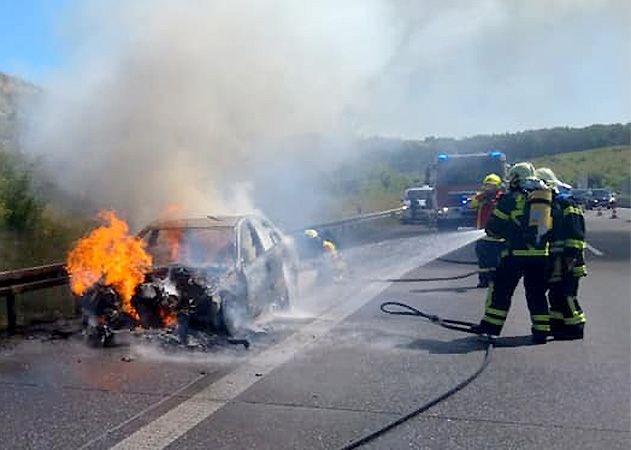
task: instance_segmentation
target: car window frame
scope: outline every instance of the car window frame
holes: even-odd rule
[[[136,237],[145,243],[145,247],[148,252],[151,252],[153,247],[157,246],[160,235],[168,230],[179,230],[183,233],[192,230],[207,230],[220,229],[225,227],[202,226],[184,227],[158,227],[146,227],[137,234]],[[230,264],[233,268],[240,257],[240,244],[239,237],[236,227],[229,227],[234,235],[231,244]],[[176,262],[169,262],[169,264],[182,264],[181,260]]]
[[[239,258],[245,266],[250,265],[253,263],[265,253],[264,249],[260,241],[260,238],[250,222],[250,221],[246,219],[241,222],[238,228],[238,232]],[[248,261],[245,260],[244,255],[242,241],[242,233],[245,229],[250,235],[255,252],[254,258]]]
[[[262,218],[253,218],[252,223],[261,241],[261,243],[265,252],[271,251],[278,245],[281,240],[280,234],[279,233],[270,222]],[[266,236],[271,244],[267,249],[263,243],[263,240]]]

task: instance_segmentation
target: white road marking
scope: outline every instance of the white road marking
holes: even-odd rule
[[[587,243],[586,244],[586,248],[592,253],[597,256],[604,256],[604,253],[598,249],[592,246],[591,244]]]
[[[363,288],[351,293],[345,298],[338,298],[336,304],[310,323],[283,341],[256,355],[228,374],[122,440],[112,448],[118,450],[151,449],[163,449],[172,443],[263,378],[260,374],[265,375],[290,360],[333,328],[367,303],[387,287],[380,284],[370,284]],[[440,248],[432,250],[432,243],[428,243],[429,254],[423,255],[421,251],[416,259],[399,258],[405,260],[393,266],[384,277],[389,278],[399,277],[415,267],[423,265],[479,238],[479,233],[469,232],[465,233],[454,233],[453,237],[443,233]]]
[[[109,429],[89,441],[76,450],[84,450],[89,448],[96,443],[119,430],[151,411],[177,396],[183,394],[185,390],[190,388],[194,384],[200,381],[205,376],[200,375],[165,397],[142,410],[128,419]]]

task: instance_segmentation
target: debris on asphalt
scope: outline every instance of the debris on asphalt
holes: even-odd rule
[[[185,340],[182,340],[174,330],[168,329],[162,330],[145,330],[141,333],[135,333],[131,335],[137,339],[149,343],[157,343],[163,350],[168,352],[184,350],[190,352],[211,352],[220,350],[228,347],[232,347],[240,345],[245,349],[250,348],[250,341],[247,337],[234,338],[207,332],[196,330],[190,330]]]

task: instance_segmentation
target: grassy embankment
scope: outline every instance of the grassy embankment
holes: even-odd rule
[[[3,151],[0,147],[0,271],[51,263],[60,262],[72,244],[86,229],[87,223],[81,219],[60,214],[53,206],[42,200],[36,191],[29,166],[18,155]],[[69,300],[69,294],[67,288],[53,288],[17,296],[18,323],[22,323],[72,315],[74,306]],[[5,302],[0,302],[0,328],[4,326],[6,321]]]
[[[583,151],[559,154],[535,159],[533,163],[538,167],[544,166],[553,169],[559,178],[568,183],[574,185],[581,180],[587,181],[591,187],[609,187],[619,194],[618,199],[621,206],[631,206],[630,190],[631,186],[631,146],[617,146],[615,147],[606,147]]]

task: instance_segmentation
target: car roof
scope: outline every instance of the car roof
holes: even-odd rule
[[[182,218],[163,220],[158,220],[151,223],[146,228],[156,229],[167,228],[235,228],[241,220],[248,216],[213,216],[209,215],[204,217]]]
[[[431,191],[434,189],[430,186],[425,185],[425,186],[418,187],[414,187],[406,189],[406,191]]]

